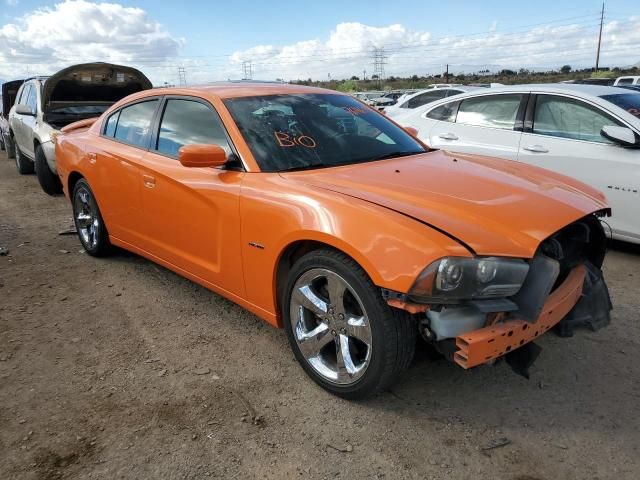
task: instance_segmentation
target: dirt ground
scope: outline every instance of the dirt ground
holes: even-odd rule
[[[142,258],[122,251],[107,259],[93,259],[82,252],[77,236],[57,234],[71,224],[70,207],[64,197],[49,198],[40,189],[34,176],[20,176],[2,151],[0,155],[0,245],[10,251],[0,258],[0,479],[126,478],[181,479],[219,478],[468,479],[549,480],[562,479],[640,479],[640,250],[616,244],[607,257],[605,271],[615,307],[611,326],[596,333],[581,331],[568,340],[549,333],[538,342],[544,348],[528,380],[514,374],[505,363],[467,371],[419,351],[413,366],[390,391],[366,402],[352,403],[330,396],[310,381],[296,363],[283,334],[232,303]]]

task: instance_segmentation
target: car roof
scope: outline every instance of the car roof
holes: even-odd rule
[[[213,84],[183,87],[163,87],[155,88],[141,92],[140,97],[163,94],[168,95],[182,95],[213,96],[221,99],[241,97],[272,95],[301,94],[329,94],[346,95],[337,91],[320,88],[289,84],[277,82],[254,82],[240,81],[238,82],[222,82]]]
[[[550,83],[548,84],[525,84],[495,87],[485,90],[488,93],[511,92],[523,92],[521,91],[532,92],[561,93],[578,93],[583,95],[587,95],[599,97],[605,95],[630,93],[618,87],[601,85],[585,84],[576,84]],[[476,90],[474,93],[478,93]]]

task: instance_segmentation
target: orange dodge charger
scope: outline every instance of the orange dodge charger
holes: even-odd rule
[[[126,97],[98,118],[69,125],[56,139],[57,168],[66,194],[71,201],[76,228],[87,254],[104,257],[114,245],[142,255],[245,307],[274,326],[284,327],[297,360],[313,380],[332,393],[348,398],[363,398],[389,386],[412,361],[418,335],[464,369],[503,358],[524,376],[540,350],[532,341],[553,327],[567,337],[578,324],[597,328],[609,322],[611,305],[600,268],[604,258],[606,238],[599,217],[611,214],[603,194],[579,182],[532,166],[492,158],[433,151],[389,119],[350,96],[327,90],[280,84],[234,82],[205,87],[152,89]]]

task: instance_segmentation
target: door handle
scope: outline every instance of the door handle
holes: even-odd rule
[[[447,140],[458,140],[459,138],[458,136],[453,133],[445,133],[439,135],[439,138]]]
[[[149,175],[143,174],[142,177],[144,186],[147,188],[154,188],[156,183],[156,181],[154,177]]]
[[[523,148],[523,149],[531,152],[540,153],[548,153],[548,149],[547,149],[541,145],[532,145],[524,147]]]

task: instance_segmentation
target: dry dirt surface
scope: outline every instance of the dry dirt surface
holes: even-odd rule
[[[391,390],[365,402],[353,403],[329,395],[309,380],[294,360],[283,331],[272,328],[238,306],[138,256],[123,252],[98,260],[83,253],[76,235],[58,235],[71,224],[70,205],[64,197],[50,198],[41,191],[34,176],[20,176],[3,151],[0,155],[0,245],[9,251],[0,257],[0,479],[147,479],[255,478],[278,479],[496,479],[521,480],[592,479],[640,479],[640,250],[619,245],[609,252],[604,268],[615,306],[611,326],[596,333],[581,330],[568,340],[549,333],[538,342],[544,348],[528,380],[514,374],[504,362],[467,371],[419,351],[413,365]]]

